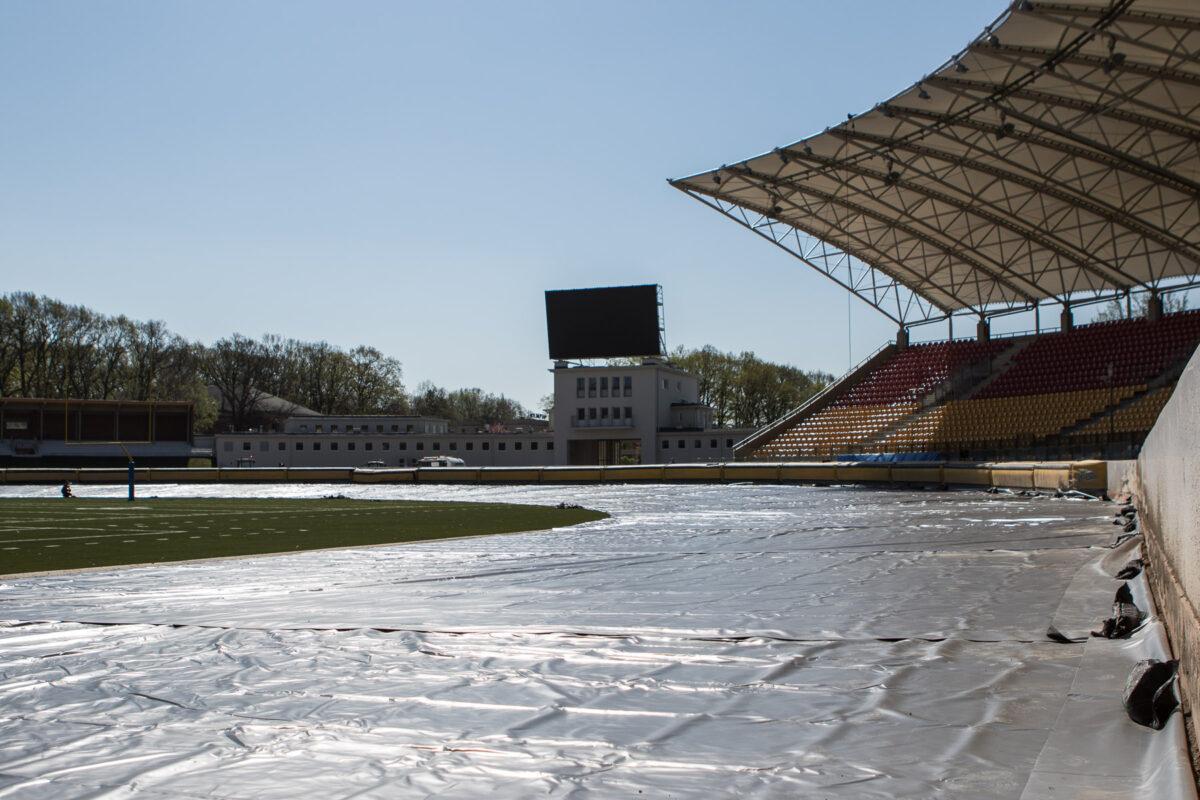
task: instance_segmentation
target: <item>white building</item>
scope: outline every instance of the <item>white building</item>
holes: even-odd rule
[[[659,359],[645,359],[641,365],[621,367],[570,366],[559,361],[553,370],[555,403],[552,418],[557,464],[675,463],[732,460],[733,445],[750,433],[751,429],[712,428],[710,407],[700,404],[697,378]]]
[[[214,455],[217,466],[299,467],[354,466],[408,467],[427,456],[444,455],[459,457],[469,466],[539,466],[543,465],[706,462],[732,460],[733,445],[752,430],[711,427],[711,409],[700,403],[696,377],[662,361],[650,358],[639,365],[624,367],[571,366],[560,362],[553,368],[555,402],[550,431],[524,429],[501,433],[452,429],[446,419],[417,416],[355,415],[291,417],[285,421],[282,432],[232,432],[214,436]]]

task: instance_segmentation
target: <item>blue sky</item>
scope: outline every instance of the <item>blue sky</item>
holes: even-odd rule
[[[548,389],[543,290],[645,282],[664,285],[668,344],[747,350],[806,368],[839,372],[895,333],[890,322],[798,262],[668,186],[664,180],[739,160],[821,129],[902,89],[962,47],[1003,10],[1004,1],[735,3],[69,2],[8,0],[0,6],[0,284],[139,318],[160,318],[186,337],[209,341],[234,331],[376,346],[402,360],[410,388],[422,380],[501,391],[532,406]],[[854,334],[847,348],[848,304]]]

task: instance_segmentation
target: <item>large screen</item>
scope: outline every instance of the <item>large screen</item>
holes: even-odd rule
[[[556,360],[661,355],[659,289],[657,285],[632,286],[546,291],[545,296],[550,359]]]

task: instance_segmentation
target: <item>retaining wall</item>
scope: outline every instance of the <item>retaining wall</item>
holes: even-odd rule
[[[893,463],[864,462],[679,464],[593,467],[468,467],[385,469],[315,468],[140,468],[135,471],[137,483],[240,482],[405,483],[477,483],[546,484],[650,482],[689,482],[722,483],[744,482],[893,485],[946,485],[1051,490],[1076,490],[1101,495],[1107,486],[1105,461],[976,464],[925,462]],[[122,484],[127,480],[127,469],[85,468],[70,469],[13,468],[0,470],[0,483],[13,484],[105,483]]]
[[[1189,361],[1171,397],[1144,443],[1137,462],[1134,490],[1143,535],[1148,577],[1158,605],[1164,618],[1174,654],[1180,661],[1180,679],[1185,709],[1200,696],[1200,617],[1197,613],[1197,604],[1200,599],[1200,353],[1199,349]]]

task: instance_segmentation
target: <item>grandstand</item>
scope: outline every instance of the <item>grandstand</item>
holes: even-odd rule
[[[1017,0],[973,42],[904,91],[815,135],[744,160],[671,181],[672,186],[786,251],[898,324],[897,337],[817,397],[747,438],[734,450],[739,459],[828,459],[872,453],[948,458],[1056,458],[1134,455],[1172,391],[1184,362],[1200,341],[1200,317],[1195,313],[1164,314],[1164,297],[1200,287],[1200,49],[1200,6],[1193,0],[1127,0],[1105,4],[1076,0],[1047,3]],[[1075,314],[1083,305],[1124,302],[1126,319],[1076,327]],[[991,319],[1001,315],[1026,315],[1034,332],[1002,339],[991,336]],[[914,326],[947,323],[949,340],[909,346]],[[954,322],[967,319],[977,327],[975,341],[954,340]],[[1060,329],[1047,331],[1041,323],[1045,309],[1060,315]],[[1129,314],[1134,296],[1146,299],[1144,319]]]
[[[1189,356],[1200,343],[1200,311],[1172,314],[1154,322],[1138,319],[1099,323],[1069,331],[1026,335],[988,341],[958,341],[885,348],[873,361],[853,371],[824,394],[743,442],[738,456],[752,460],[828,459],[867,453],[921,453],[944,458],[1073,457],[1131,454],[1141,444],[1167,399]]]

